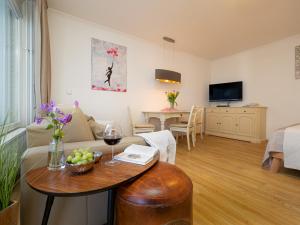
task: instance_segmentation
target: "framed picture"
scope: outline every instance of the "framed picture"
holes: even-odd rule
[[[296,79],[300,79],[300,46],[296,46],[295,49],[295,77]]]
[[[127,55],[127,51],[126,47],[112,43],[92,38],[91,41],[91,86],[92,90],[112,91],[119,92],[127,92],[127,63],[126,59]]]

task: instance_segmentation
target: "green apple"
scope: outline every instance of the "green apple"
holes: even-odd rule
[[[81,157],[83,155],[79,152],[76,152],[75,155],[75,157]]]
[[[82,164],[87,164],[89,162],[86,160],[81,160]]]
[[[73,163],[71,164],[75,164],[79,161],[75,158],[72,158],[71,162]]]
[[[81,160],[81,156],[75,156],[73,159],[77,160],[75,161],[77,162]]]
[[[67,162],[71,162],[73,158],[70,154],[67,158]]]
[[[93,154],[89,152],[87,154],[88,159],[89,158],[93,158]]]
[[[77,165],[82,165],[87,164],[87,160],[81,160],[77,162]]]
[[[85,154],[89,153],[89,151],[87,150],[83,150],[82,153]]]
[[[78,165],[86,164],[93,161],[94,159],[93,153],[90,152],[90,148],[77,148],[79,149],[74,149],[70,155],[68,156],[66,161],[73,164],[80,164]]]

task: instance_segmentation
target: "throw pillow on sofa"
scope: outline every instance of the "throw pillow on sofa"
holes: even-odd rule
[[[76,142],[87,141],[91,141],[95,140],[91,129],[87,121],[86,120],[84,113],[82,112],[80,108],[65,108],[67,109],[62,109],[63,112],[68,113],[72,113],[72,120],[69,124],[64,127],[64,133],[65,135],[63,139],[63,142],[67,143]]]
[[[76,142],[87,141],[91,141],[95,140],[94,136],[88,122],[86,120],[85,116],[82,111],[78,108],[62,108],[63,113],[72,113],[72,120],[64,129],[64,133],[65,135],[63,139],[64,143]],[[38,146],[49,145],[52,139],[52,130],[45,130],[48,124],[45,119],[41,125],[33,124],[27,127],[27,144],[28,148]]]
[[[91,116],[89,116],[85,115],[87,122],[88,122],[93,134],[95,139],[98,140],[102,140],[103,138],[105,128],[106,127],[102,124],[97,123],[93,117]]]

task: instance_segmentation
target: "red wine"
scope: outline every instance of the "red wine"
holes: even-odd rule
[[[117,136],[104,136],[104,142],[109,145],[114,145],[118,144],[121,140],[121,136],[115,135]]]

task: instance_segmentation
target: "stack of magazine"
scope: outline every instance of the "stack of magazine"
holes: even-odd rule
[[[121,161],[138,164],[143,165],[145,165],[153,160],[153,159],[156,153],[157,155],[158,149],[156,148],[147,146],[132,144],[124,150],[125,151],[115,156],[114,159]]]

